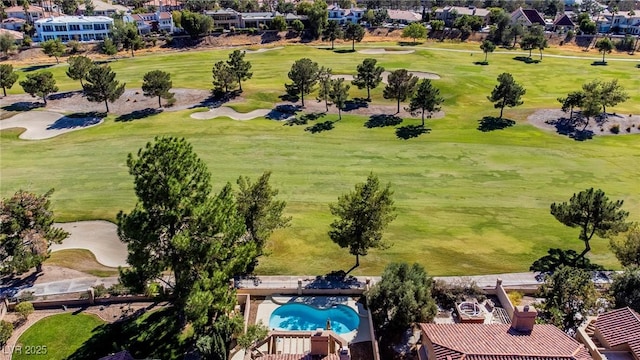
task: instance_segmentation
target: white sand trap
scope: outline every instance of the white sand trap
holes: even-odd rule
[[[440,79],[440,77],[438,74],[426,72],[418,71],[409,71],[409,73],[419,78],[420,79],[430,79],[434,80],[436,79]],[[385,83],[388,83],[388,75],[391,73],[388,71],[384,71],[382,74],[383,80],[381,80]]]
[[[229,107],[221,106],[222,107],[214,108],[205,112],[198,112],[191,115],[192,118],[200,120],[206,120],[215,118],[220,117],[228,117],[234,120],[244,121],[262,117],[266,116],[271,110],[269,109],[259,109],[246,113],[240,113]]]
[[[399,55],[406,54],[410,54],[415,52],[415,50],[388,50],[379,48],[375,48],[373,49],[368,49],[358,50],[358,53],[367,54],[395,54]]]
[[[274,47],[272,48],[261,48],[257,50],[248,50],[250,49],[245,50],[245,53],[250,54],[260,53],[270,51],[276,50],[283,49],[283,47]]]
[[[128,252],[126,244],[121,242],[117,234],[117,226],[111,222],[103,221],[79,221],[81,222],[59,223],[54,224],[70,233],[70,236],[60,244],[54,244],[50,247],[53,252],[66,249],[85,249],[91,251],[95,256],[98,262],[108,267],[128,266],[126,261]]]
[[[23,128],[27,129],[18,138],[29,140],[38,140],[51,138],[66,133],[98,125],[104,121],[100,118],[70,118],[56,112],[44,111],[28,111],[16,115],[8,119],[0,121],[0,130],[12,128]]]

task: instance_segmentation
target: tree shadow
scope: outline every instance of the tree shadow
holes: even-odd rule
[[[81,89],[80,91],[72,91],[56,93],[51,95],[49,95],[48,99],[53,100],[57,100],[69,98],[76,94],[82,93]]]
[[[591,66],[607,66],[607,62],[605,61],[595,61],[591,63]]]
[[[479,125],[477,129],[483,132],[488,132],[497,130],[501,130],[511,126],[515,125],[515,121],[509,119],[503,118],[499,118],[490,116],[486,116],[479,120]]]
[[[538,59],[533,59],[529,57],[523,56],[517,56],[512,59],[523,62],[527,64],[535,64],[540,63],[540,60]]]
[[[366,100],[368,99],[360,98],[354,98],[354,99],[346,101],[343,109],[342,110],[346,112],[356,110],[362,108],[368,108],[369,104],[370,103]]]
[[[640,64],[636,65],[637,66],[635,67],[640,69]]]
[[[279,105],[274,108],[264,117],[271,120],[278,120],[276,121],[286,120],[296,115],[296,113],[302,110],[301,106],[297,105],[292,105],[287,104],[283,105]]]
[[[581,128],[578,128],[578,126],[584,127],[584,123],[577,119],[571,119],[562,117],[557,119],[544,121],[548,124],[553,125],[556,129],[556,133],[567,136],[577,141],[583,141],[587,140],[592,139],[594,135],[593,131]]]
[[[60,129],[64,129],[81,128],[99,124],[106,115],[106,113],[94,112],[90,112],[86,113],[75,113],[61,118],[57,120],[52,124],[47,127],[47,130]]]
[[[369,119],[364,124],[365,127],[370,128],[383,127],[394,126],[399,125],[404,120],[398,116],[394,115],[382,114],[374,114],[376,115],[371,115]]]
[[[241,94],[239,90],[230,91],[226,93],[212,90],[211,95],[197,104],[190,106],[189,109],[200,108],[202,107],[215,108],[219,107],[237,97]]]
[[[400,46],[416,46],[423,43],[416,41],[417,42],[409,41],[399,41],[398,44]]]
[[[602,271],[605,269],[600,265],[591,262],[590,259],[584,257],[580,257],[576,251],[572,250],[564,250],[557,248],[550,248],[546,255],[536,260],[530,267],[530,271],[538,272],[546,274],[553,273],[554,270],[561,266],[569,266],[592,271]]]
[[[90,359],[97,359],[118,351],[127,350],[136,358],[154,358],[169,359],[178,358],[188,350],[188,343],[179,339],[182,332],[177,314],[173,308],[169,308],[152,312],[143,318],[144,308],[114,323],[102,325],[93,330],[93,336],[71,355],[67,359],[71,360]]]
[[[22,68],[22,71],[25,72],[30,72],[45,69],[53,66],[53,64],[47,64],[45,65],[33,65]]]
[[[354,53],[355,51],[356,50],[348,49],[336,49],[332,52],[339,54]]]
[[[18,102],[8,105],[1,107],[1,109],[6,111],[21,112],[28,111],[39,108],[44,107],[46,106],[43,102],[31,102],[25,101],[23,102]]]
[[[338,271],[333,271],[323,276],[316,276],[314,280],[313,280],[304,287],[310,289],[341,289],[364,288],[364,284],[357,279],[353,276],[348,275],[348,273],[341,270],[336,270]],[[312,302],[315,300],[311,300]]]
[[[283,38],[277,33],[279,32],[271,31],[266,31],[262,33],[261,38],[261,44],[267,44],[281,40]]]
[[[406,140],[417,137],[423,134],[429,133],[432,130],[420,125],[408,125],[396,128],[396,136],[400,139]]]
[[[2,286],[0,286],[0,298],[5,297],[10,299],[15,297],[20,291],[26,288],[33,286],[38,277],[44,274],[40,272],[33,271],[33,272],[25,277],[18,277],[10,275],[0,278]]]
[[[489,65],[489,62],[487,61],[477,61],[473,63],[476,65],[485,66]]]
[[[310,121],[314,121],[323,117],[327,114],[323,112],[313,112],[315,113],[302,114],[301,116],[292,118],[287,121],[284,125],[292,126],[297,125],[305,125]],[[307,131],[311,131],[312,130],[308,130],[304,129]]]
[[[161,113],[164,110],[153,108],[145,108],[147,109],[133,111],[131,113],[118,116],[115,120],[117,122],[128,122],[143,119],[147,117]]]
[[[313,134],[331,130],[334,129],[334,121],[325,121],[323,122],[317,123],[313,125],[306,128],[305,127],[305,131],[311,132]]]

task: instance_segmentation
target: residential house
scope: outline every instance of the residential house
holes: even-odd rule
[[[98,0],[91,0],[94,7],[93,14],[92,12],[91,16],[106,16],[111,17],[117,14],[127,14],[132,13],[130,9],[126,7],[121,5],[108,3],[104,1]],[[77,10],[76,15],[86,15],[86,8],[85,3],[81,1],[79,5]]]
[[[221,9],[213,11],[206,11],[205,14],[213,19],[214,25],[217,28],[229,29],[232,28],[241,28],[242,18],[241,13],[238,12],[232,9],[228,8],[229,9]]]
[[[458,16],[466,15],[473,16],[481,18],[485,25],[489,23],[489,18],[490,10],[482,8],[477,8],[472,6],[468,7],[456,6],[446,6],[448,7],[440,8],[436,9],[435,14],[437,20],[443,20],[446,27],[452,27],[455,20]]]
[[[585,326],[578,329],[576,337],[586,345],[595,360],[604,360],[608,359],[625,360],[640,360],[640,314],[626,306],[625,308],[618,309],[599,315],[594,319],[590,319]]]
[[[633,34],[635,35],[640,34],[640,14],[636,15],[635,13],[618,12],[613,14],[611,24],[610,31],[613,32],[623,34]]]
[[[0,28],[0,35],[4,35],[7,34],[13,37],[16,44],[21,44],[24,38],[24,34],[21,32],[5,29]]]
[[[204,13],[212,18],[216,28],[230,29],[231,28],[258,28],[262,25],[268,27],[276,16],[283,16],[288,25],[296,19],[303,20],[307,18],[293,14],[282,14],[278,12],[257,12],[241,13],[231,9],[220,10],[208,11]]]
[[[519,24],[523,25],[525,27],[530,27],[535,25],[539,25],[545,27],[546,23],[542,14],[540,14],[537,10],[533,9],[524,9],[520,7],[511,14],[511,20],[510,22],[512,25]]]
[[[554,19],[552,30],[556,32],[559,32],[564,33],[570,30],[573,30],[576,26],[571,19],[567,14],[557,14],[555,21]]]
[[[37,20],[35,23],[36,33],[34,40],[39,42],[54,39],[60,39],[64,44],[70,40],[85,41],[89,41],[102,40],[107,38],[113,26],[114,19],[109,17],[101,16],[61,16]]]
[[[157,12],[155,13],[146,13],[134,14],[130,15],[131,21],[136,23],[138,29],[141,34],[146,34],[150,32],[159,32],[163,31],[169,33],[173,33],[175,29],[172,14],[168,12]]]
[[[4,19],[0,24],[0,29],[12,30],[13,31],[22,31],[23,28],[26,23],[25,19],[10,17],[11,18]]]
[[[42,7],[33,5],[29,5],[26,12],[22,6],[15,6],[9,7],[5,9],[5,14],[7,18],[14,18],[26,20],[28,22],[32,23],[39,19],[53,16],[57,16],[61,15],[61,13],[48,11]]]
[[[530,360],[534,359],[555,360],[592,360],[591,356],[585,347],[553,325],[534,324],[538,312],[531,306],[519,306],[514,309],[511,324],[475,324],[471,323],[437,324],[419,324],[422,331],[422,345],[418,353],[420,360]]]
[[[159,11],[164,12],[179,11],[183,9],[184,5],[182,1],[176,0],[150,0],[144,3],[144,7],[154,7]]]
[[[335,4],[328,7],[328,21],[336,21],[341,24],[352,23],[358,23],[363,17],[365,13],[366,9],[358,8],[353,6],[349,9],[343,9],[339,5]]]
[[[422,14],[410,11],[404,10],[393,10],[389,9],[387,11],[390,22],[396,24],[405,24],[407,25],[411,23],[418,22],[422,22]]]
[[[435,324],[420,324],[421,332],[421,346],[418,350],[419,360],[593,360],[585,347],[553,325],[536,324],[537,312],[533,306],[513,306],[502,284],[502,279],[496,279],[495,295],[501,304],[500,308],[491,305],[491,311],[486,315],[484,310],[488,304],[480,305],[476,302],[466,302],[456,305],[459,323],[439,322]],[[495,309],[502,309],[498,313]]]

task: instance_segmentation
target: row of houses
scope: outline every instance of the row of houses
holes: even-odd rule
[[[15,31],[22,31],[27,23],[33,24],[36,31],[35,41],[45,41],[52,38],[59,38],[63,41],[75,40],[80,41],[102,40],[113,25],[113,21],[107,20],[117,14],[122,14],[125,21],[136,23],[141,34],[160,31],[171,33],[177,31],[171,14],[161,0],[151,0],[157,2],[159,11],[154,13],[132,14],[127,7],[98,0],[92,0],[94,7],[93,16],[85,16],[86,6],[82,3],[73,17],[59,13],[55,4],[45,7],[30,5],[26,10],[20,6],[15,6],[5,9],[6,18],[2,21],[0,28]],[[254,12],[242,13],[230,8],[204,12],[213,19],[215,27],[224,29],[269,27],[271,23],[276,17],[283,16],[289,25],[296,20],[304,21],[307,17],[289,13],[285,14],[277,12]],[[553,20],[547,19],[535,9],[518,8],[511,15],[511,24],[520,24],[526,27],[537,25],[543,26],[546,30],[565,32],[577,27],[570,13],[560,14]],[[594,18],[600,32],[614,31],[640,36],[640,14],[613,12],[604,9]],[[483,8],[454,6],[435,9],[435,19],[444,21],[446,26],[451,27],[460,15],[479,17],[485,26],[489,24],[490,11]],[[337,22],[341,24],[361,22],[367,10],[353,6],[345,9],[335,4],[328,7],[328,20]],[[422,21],[422,14],[405,10],[387,10],[389,23],[408,24]]]

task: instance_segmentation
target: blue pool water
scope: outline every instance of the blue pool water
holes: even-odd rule
[[[269,328],[279,330],[288,330],[313,331],[319,328],[326,328],[327,319],[330,319],[331,329],[338,334],[344,334],[352,331],[358,328],[360,320],[358,314],[350,307],[343,305],[335,305],[331,308],[323,309],[308,305],[299,303],[290,303],[278,307],[271,315],[269,322]]]

